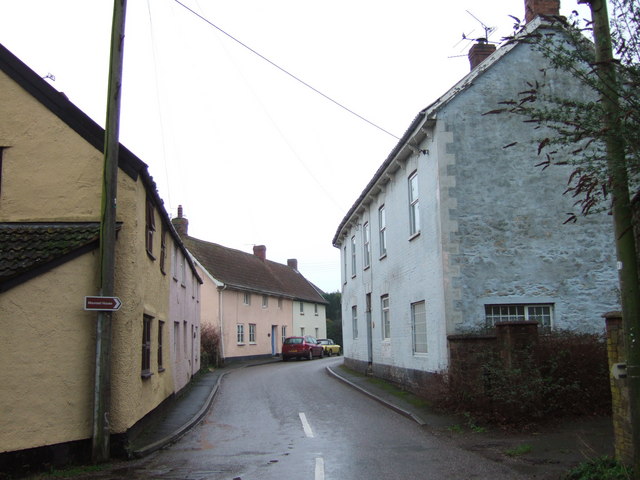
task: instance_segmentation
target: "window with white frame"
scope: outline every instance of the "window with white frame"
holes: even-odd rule
[[[251,303],[251,294],[247,292],[244,292],[243,297],[243,304],[246,305],[250,305]]]
[[[384,294],[381,298],[381,317],[382,331],[383,339],[390,339],[391,334],[390,329],[389,303],[389,296]]]
[[[237,324],[237,343],[239,344],[243,344],[244,342],[244,325],[242,324]]]
[[[414,235],[420,232],[419,203],[418,175],[417,171],[410,175],[408,182],[409,188],[409,210],[410,230],[410,234]]]
[[[380,252],[379,250],[380,257],[386,256],[387,252],[386,229],[386,219],[385,206],[383,205],[378,209],[379,231],[379,246]]]
[[[304,315],[304,302],[300,301],[302,302],[299,302],[299,311],[300,315]]]
[[[282,298],[278,298],[277,303],[278,309],[282,309],[283,305],[283,300]]]
[[[425,302],[422,301],[411,304],[411,316],[413,339],[413,354],[427,354],[427,333],[426,310]]]
[[[314,315],[317,316],[318,316],[318,304],[314,304]]]
[[[487,327],[492,328],[496,323],[503,322],[514,322],[537,321],[542,328],[548,330],[552,329],[553,319],[553,304],[494,304],[492,305],[485,305],[485,318]]]
[[[352,329],[353,339],[359,338],[358,337],[358,325],[357,310],[357,306],[352,306]]]
[[[344,280],[345,285],[347,281],[348,272],[347,265],[347,246],[345,245],[343,249],[343,260]]]
[[[351,236],[351,273],[352,277],[356,277],[356,241],[355,236]]]
[[[305,334],[305,327],[301,327],[300,330],[301,333],[299,334],[302,336],[306,335]]]
[[[281,327],[281,334],[282,340],[284,343],[284,341],[287,337],[287,327],[288,326],[284,325],[282,326]]]
[[[371,254],[370,243],[370,229],[369,222],[366,222],[363,226],[363,269],[367,269],[370,265]]]
[[[268,295],[262,295],[262,308],[267,308],[268,306]]]
[[[249,343],[255,343],[256,341],[256,324],[249,324]]]
[[[319,336],[319,328],[317,327],[315,327],[315,338],[318,338]]]

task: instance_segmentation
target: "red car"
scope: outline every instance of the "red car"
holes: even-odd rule
[[[298,337],[289,337],[285,339],[282,348],[282,358],[284,362],[295,357],[311,360],[315,357],[323,358],[324,352],[323,346],[318,343],[316,339],[310,336],[300,336]]]

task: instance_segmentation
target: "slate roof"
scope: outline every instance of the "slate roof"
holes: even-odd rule
[[[5,291],[52,268],[68,261],[99,246],[99,236],[100,224],[93,223],[0,223],[0,292]]]
[[[322,296],[322,291],[310,282],[296,270],[288,266],[268,260],[262,260],[258,256],[188,236],[183,236],[182,241],[190,252],[215,279],[224,284],[229,288],[289,298],[316,303],[327,304],[326,300]]]

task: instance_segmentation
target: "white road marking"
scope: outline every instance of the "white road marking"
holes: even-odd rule
[[[324,461],[322,457],[318,457],[317,459],[316,457],[315,472],[315,480],[324,480],[325,476],[324,471]]]
[[[299,414],[305,434],[308,438],[314,438],[314,435],[309,423],[308,422],[304,413],[300,412]]]

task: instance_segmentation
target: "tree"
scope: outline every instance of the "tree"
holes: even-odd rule
[[[610,209],[614,220],[614,233],[618,262],[619,278],[627,354],[627,375],[629,388],[633,462],[636,479],[640,479],[640,291],[638,287],[637,250],[633,230],[631,198],[637,191],[640,172],[640,114],[638,92],[640,84],[640,0],[612,0],[614,14],[610,29],[606,0],[577,0],[590,6],[592,17],[584,30],[575,18],[571,23],[561,18],[547,19],[556,32],[527,34],[525,30],[507,41],[531,43],[549,60],[550,69],[568,71],[583,87],[573,97],[570,92],[551,94],[544,80],[547,70],[542,70],[543,80],[529,82],[528,87],[516,98],[502,102],[504,107],[487,113],[523,115],[525,121],[550,134],[541,138],[538,144],[538,153],[546,157],[538,165],[546,168],[555,165],[571,165],[573,169],[565,192],[573,195],[583,214],[606,208]],[[593,33],[594,44],[589,44],[583,34],[586,29]],[[568,221],[577,221],[576,213],[570,213]]]
[[[341,293],[337,291],[330,293],[324,293],[323,297],[329,302],[326,308],[327,324],[327,336],[332,339],[338,344],[342,345],[342,327],[341,304]]]

